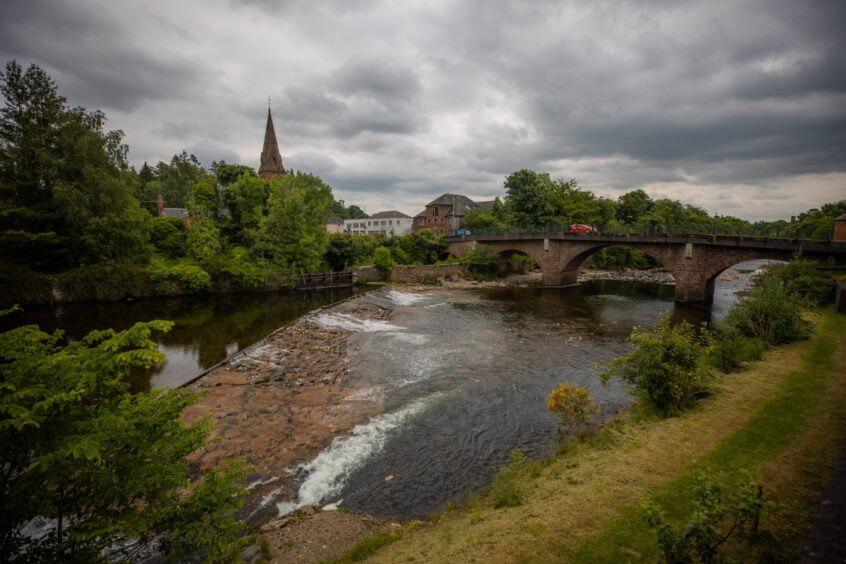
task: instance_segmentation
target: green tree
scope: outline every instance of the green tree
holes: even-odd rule
[[[224,187],[228,186],[238,180],[243,176],[257,177],[255,170],[251,167],[245,165],[235,164],[228,164],[222,161],[213,161],[211,166],[210,171],[214,176],[219,186]]]
[[[328,246],[329,238],[325,225],[333,199],[331,188],[318,177],[310,174],[288,174],[273,178],[270,182],[269,209],[267,217],[263,218],[261,227],[263,247],[274,262],[307,271],[319,271],[323,265],[323,259]]]
[[[0,75],[1,89],[6,106],[0,111],[0,215],[3,219],[0,247],[3,258],[39,267],[52,268],[83,263],[125,261],[128,257],[144,259],[148,251],[149,223],[135,197],[135,175],[129,170],[126,160],[127,150],[120,131],[104,132],[105,117],[100,111],[88,112],[82,108],[67,108],[51,79],[35,64],[25,71],[13,60]]]
[[[641,216],[645,214],[651,209],[652,201],[648,194],[641,189],[636,189],[620,196],[618,199],[618,204],[616,216],[619,221],[629,224],[637,223],[640,220]]]
[[[156,249],[173,258],[185,256],[187,249],[187,229],[184,222],[181,218],[173,217],[154,217],[151,222],[151,240]]]
[[[464,218],[463,223],[464,227],[472,231],[476,231],[484,229],[497,230],[503,229],[507,226],[493,213],[480,208],[476,208],[467,213]]]
[[[378,246],[374,252],[374,265],[379,271],[383,280],[390,281],[392,271],[394,265],[390,250],[383,246]]]
[[[507,176],[504,182],[507,196],[506,204],[516,226],[525,227],[542,226],[549,223],[554,223],[560,220],[554,197],[556,188],[548,173],[540,173],[526,169],[522,169]]]
[[[266,182],[253,175],[243,175],[222,190],[222,198],[224,205],[229,210],[229,218],[225,221],[223,229],[231,243],[248,246],[255,245],[256,230],[259,228],[260,220],[267,212],[269,188]]]
[[[130,560],[133,553],[157,538],[164,538],[163,550],[177,558],[201,550],[209,560],[230,560],[238,553],[241,525],[230,516],[240,503],[241,489],[234,484],[245,476],[242,467],[233,466],[206,474],[202,480],[190,482],[187,456],[202,446],[209,437],[210,425],[207,418],[186,426],[182,420],[182,410],[200,397],[183,389],[131,395],[126,380],[132,369],[159,364],[164,358],[150,337],[152,331],[168,331],[170,322],[157,321],[137,324],[127,331],[94,331],[81,340],[62,346],[62,332],[46,334],[34,326],[25,326],[0,334],[0,477],[0,554],[4,561],[73,561]],[[49,519],[49,533],[41,540],[22,533],[22,528],[38,516]]]

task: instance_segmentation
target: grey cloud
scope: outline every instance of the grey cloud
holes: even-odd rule
[[[5,2],[0,5],[0,50],[4,57],[35,63],[50,70],[72,103],[81,103],[88,106],[129,111],[136,109],[146,100],[174,99],[201,92],[200,88],[211,83],[200,62],[190,60],[175,51],[170,51],[156,45],[133,45],[131,37],[120,23],[108,17],[106,11],[93,6],[46,0],[33,0],[25,2]]]

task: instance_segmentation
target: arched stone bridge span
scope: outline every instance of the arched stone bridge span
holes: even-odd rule
[[[758,259],[770,259],[787,261],[800,253],[804,258],[824,263],[833,262],[839,265],[846,265],[846,242],[719,236],[671,236],[637,235],[627,236],[559,233],[505,233],[501,234],[486,234],[449,238],[448,252],[459,258],[470,248],[478,243],[489,245],[501,256],[519,252],[531,256],[541,268],[544,286],[565,286],[577,283],[578,269],[587,258],[600,249],[613,245],[626,245],[637,249],[652,257],[672,274],[676,281],[675,300],[683,302],[712,301],[715,277],[728,268],[743,261]]]

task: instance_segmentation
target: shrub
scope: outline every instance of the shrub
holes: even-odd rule
[[[510,268],[516,272],[521,273],[525,273],[530,268],[534,266],[535,262],[533,258],[527,255],[519,254],[513,254],[508,260]]]
[[[747,296],[734,304],[727,315],[724,324],[743,336],[759,340],[769,345],[777,345],[808,337],[812,328],[812,324],[801,317],[808,304],[789,292],[786,286],[774,276],[765,274],[756,278],[755,284]]]
[[[698,333],[694,327],[686,322],[673,326],[665,315],[652,332],[634,329],[629,340],[636,345],[635,350],[615,360],[601,376],[603,384],[613,377],[618,377],[634,386],[635,392],[665,416],[677,413],[689,407],[698,395],[705,391],[703,372],[700,368],[700,360],[710,346],[709,336],[705,333]]]
[[[642,504],[648,525],[656,532],[658,547],[666,562],[674,564],[701,562],[707,563],[720,561],[719,549],[733,536],[749,540],[758,533],[757,528],[761,513],[768,505],[763,501],[760,487],[744,472],[740,472],[732,484],[724,488],[712,477],[702,474],[697,477],[693,490],[696,506],[682,529],[669,524],[661,507],[649,501]]]
[[[613,245],[599,250],[588,258],[583,265],[587,268],[596,269],[614,269],[631,268],[642,269],[655,267],[659,265],[653,258],[637,249],[623,245]]]
[[[476,244],[473,248],[464,253],[460,260],[462,264],[466,265],[470,273],[477,279],[486,279],[490,278],[496,273],[499,257],[490,245]]]
[[[832,301],[834,296],[835,282],[831,276],[818,270],[814,262],[800,259],[796,259],[784,264],[771,264],[766,267],[763,277],[772,277],[778,280],[786,289],[790,293],[803,300],[815,305],[821,305]]]
[[[384,280],[390,280],[393,267],[393,260],[391,256],[390,250],[383,246],[379,246],[374,252],[374,264],[381,274]]]
[[[515,450],[511,452],[509,464],[502,468],[499,473],[495,476],[492,488],[492,500],[495,508],[510,507],[515,507],[522,504],[523,494],[518,482],[519,475],[526,466],[528,461],[524,454],[520,450]]]
[[[708,356],[710,364],[725,373],[730,373],[742,368],[746,362],[755,361],[760,359],[766,347],[765,343],[757,339],[745,336],[733,329],[723,327],[719,332],[715,346],[709,352]]]
[[[154,280],[161,282],[171,281],[176,283],[183,291],[192,292],[203,292],[208,291],[212,288],[211,277],[206,271],[199,267],[194,265],[183,263],[179,263],[173,266],[158,266],[153,276]]]
[[[265,286],[265,271],[250,255],[248,250],[242,247],[234,247],[225,253],[214,256],[203,263],[204,268],[215,282],[224,284],[229,283],[244,289],[257,289]]]
[[[154,217],[151,222],[151,241],[156,248],[158,250],[173,258],[185,256],[187,248],[187,230],[184,222],[181,218],[175,217]]]
[[[115,301],[130,297],[145,297],[155,294],[149,270],[132,263],[115,265],[92,265],[78,268],[61,276],[60,282],[63,290],[64,296],[67,301]]]
[[[586,389],[567,383],[561,383],[557,389],[552,390],[547,401],[547,410],[555,416],[559,423],[559,436],[563,437],[562,431],[570,427],[575,427],[580,434],[584,433],[593,415],[600,413],[600,406],[596,404],[590,394]]]
[[[35,272],[24,266],[7,263],[0,263],[0,305],[25,304],[38,304],[51,302],[53,297],[52,290],[52,280],[47,276]]]

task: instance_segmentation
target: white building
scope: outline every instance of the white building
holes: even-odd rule
[[[409,216],[398,211],[392,210],[390,211],[385,211],[374,214],[364,219],[350,219],[344,220],[344,231],[353,234],[369,234],[400,235],[406,234],[412,230],[412,218]]]

